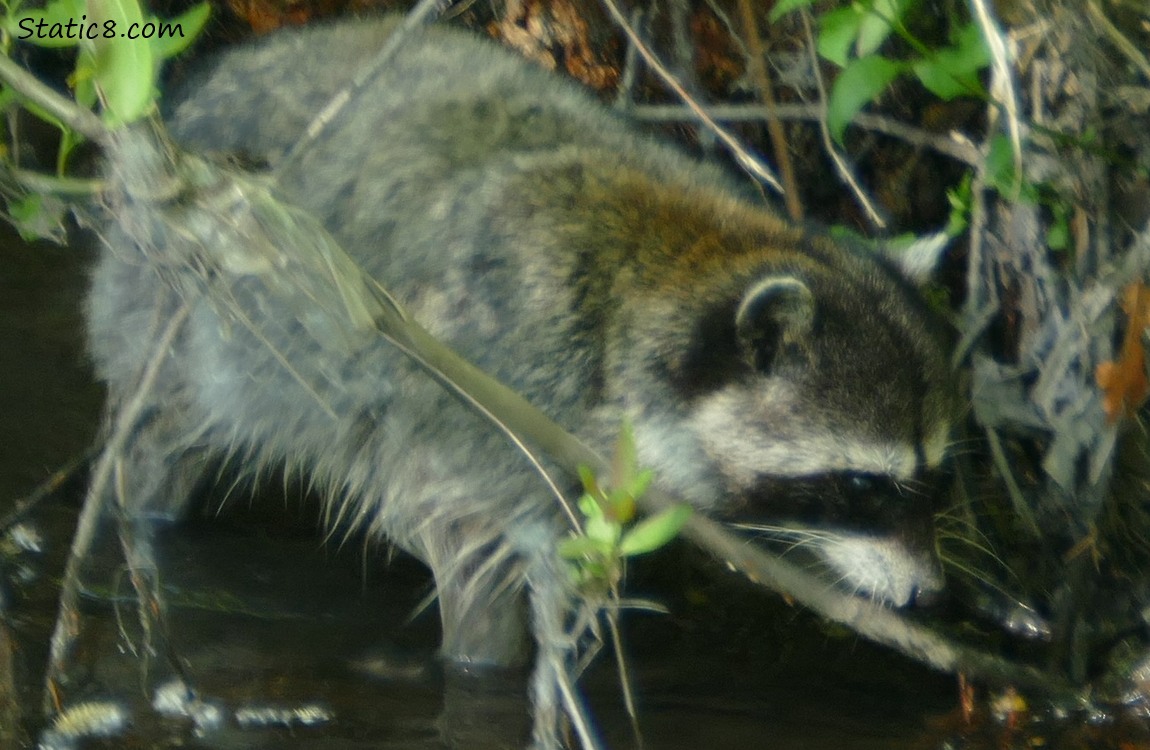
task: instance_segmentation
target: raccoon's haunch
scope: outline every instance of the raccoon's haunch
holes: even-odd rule
[[[641,462],[655,470],[659,482],[704,509],[724,513],[743,507],[758,517],[798,517],[794,507],[753,493],[765,478],[800,482],[823,476],[884,476],[906,483],[941,463],[956,404],[947,373],[946,337],[910,287],[885,261],[796,228],[744,200],[721,173],[637,133],[573,86],[467,34],[435,27],[409,37],[389,65],[305,153],[278,173],[277,194],[320,221],[361,268],[397,297],[426,329],[589,441],[607,447],[625,418],[634,425]],[[142,198],[119,205],[94,277],[87,310],[92,355],[115,403],[131,396],[136,376],[154,349],[158,321],[187,303],[189,320],[164,360],[149,405],[153,418],[134,439],[123,474],[136,511],[180,513],[209,456],[236,456],[255,471],[275,463],[304,474],[325,492],[331,523],[360,526],[422,558],[436,576],[448,658],[510,664],[525,655],[523,589],[532,591],[533,622],[561,621],[567,583],[553,550],[565,531],[553,501],[524,458],[496,431],[378,337],[340,336],[305,294],[285,295],[265,269],[240,267],[224,298],[203,295],[199,269],[170,262],[211,236],[227,254],[235,218],[173,204],[162,209]],[[238,153],[274,167],[319,109],[367,63],[396,23],[389,19],[288,32],[227,54],[201,76],[168,114],[171,131],[181,146],[197,153]],[[840,511],[822,534],[821,555],[848,587],[900,604],[939,582],[929,539],[868,527],[872,504],[888,504],[915,529],[929,523],[932,503],[915,495],[874,495],[862,489],[793,499],[799,508],[831,502]],[[111,155],[113,176],[130,196],[148,155],[138,144]],[[173,227],[175,215],[198,224],[195,233]]]

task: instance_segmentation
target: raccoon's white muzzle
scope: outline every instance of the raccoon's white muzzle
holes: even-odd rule
[[[813,545],[815,550],[841,578],[842,583],[857,592],[897,607],[903,607],[943,590],[944,580],[937,557],[929,553],[912,551],[898,538],[845,534],[836,534],[818,540]]]

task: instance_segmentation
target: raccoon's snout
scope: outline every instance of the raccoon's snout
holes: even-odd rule
[[[911,605],[924,606],[937,599],[944,587],[944,579],[939,560],[932,551],[921,551],[909,549],[902,540],[895,537],[878,537],[859,535],[836,535],[818,542],[816,550],[838,575],[845,586],[871,598],[900,608]]]

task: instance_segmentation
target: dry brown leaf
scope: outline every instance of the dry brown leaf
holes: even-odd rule
[[[1145,352],[1142,341],[1143,331],[1150,326],[1150,290],[1141,282],[1129,285],[1123,295],[1122,307],[1127,316],[1127,326],[1120,354],[1117,360],[1099,364],[1095,372],[1096,382],[1103,392],[1103,408],[1109,420],[1114,423],[1121,415],[1130,416],[1145,402],[1150,392],[1145,367]]]

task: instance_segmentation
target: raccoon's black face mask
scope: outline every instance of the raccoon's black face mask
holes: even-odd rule
[[[939,478],[956,409],[942,335],[929,326],[929,312],[908,301],[904,283],[883,265],[860,265],[866,273],[771,273],[744,284],[742,295],[712,307],[699,318],[688,353],[668,370],[672,384],[689,404],[684,424],[725,491],[721,497],[700,498],[701,503],[726,518],[817,555],[846,586],[899,607],[941,587],[942,579],[934,545],[933,517],[943,485]],[[653,458],[675,459],[655,448]]]

